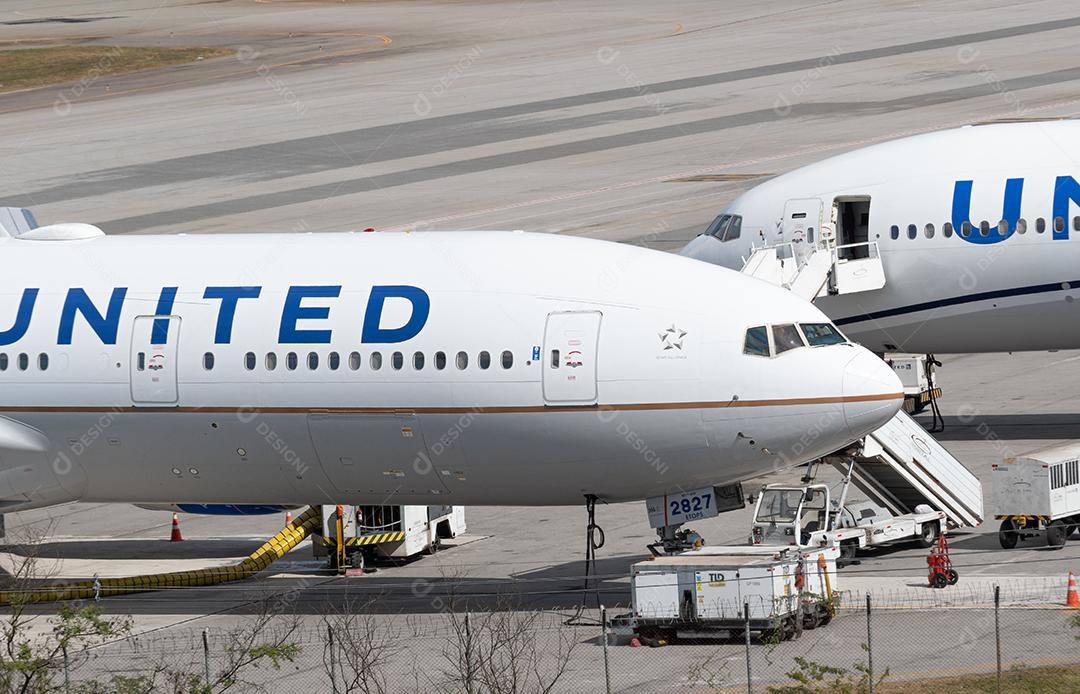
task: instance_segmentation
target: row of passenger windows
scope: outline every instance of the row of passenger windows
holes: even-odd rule
[[[848,342],[835,326],[829,323],[814,323],[812,324],[780,324],[769,326],[757,326],[749,328],[746,332],[744,344],[744,354],[769,357],[794,349],[808,345],[812,347],[843,343]]]
[[[974,234],[983,237],[989,237],[992,233],[1003,237],[1008,234],[1009,224],[1006,220],[1000,220],[997,224],[992,226],[988,221],[984,220],[976,227],[966,220],[961,226],[959,234],[966,238]],[[1054,232],[1065,232],[1067,220],[1063,217],[1056,217],[1052,220]],[[907,239],[916,239],[919,235],[919,226],[914,224],[908,224],[906,230]],[[923,235],[927,238],[934,238],[936,231],[935,224],[927,223],[922,228]],[[1028,229],[1027,219],[1017,219],[1015,232],[1019,234],[1025,234]],[[1040,217],[1035,220],[1035,231],[1040,234],[1045,232],[1047,228],[1047,223],[1045,219]],[[941,230],[943,237],[948,238],[954,234],[954,228],[951,222],[947,222],[942,225]],[[890,235],[893,240],[899,239],[902,231],[898,225],[891,225],[890,230]],[[1073,220],[1073,229],[1080,232],[1080,216],[1075,216]]]
[[[295,352],[287,352],[280,361],[284,369],[291,371],[297,370],[303,362],[307,370],[317,370],[322,366],[333,372],[343,368],[353,371],[363,368],[365,360],[359,352],[353,352],[344,357],[337,352],[331,352],[324,357],[316,352],[310,352],[303,356]],[[389,361],[389,367],[394,370],[404,370],[407,359],[403,352],[391,352],[385,360],[382,352],[371,352],[366,359],[368,370],[377,371],[382,369],[385,361]],[[270,351],[261,358],[262,368],[268,371],[275,371],[279,366],[279,354]],[[428,364],[427,354],[417,351],[408,359],[414,371],[424,370]],[[435,370],[444,370],[448,367],[449,358],[446,352],[439,351],[434,353],[430,362]],[[493,360],[490,351],[480,351],[476,356],[475,364],[482,370],[490,369]],[[253,371],[259,367],[260,358],[255,352],[247,352],[242,359],[245,370]],[[470,363],[470,354],[460,350],[452,359],[457,370],[466,370]],[[499,355],[499,363],[504,370],[512,368],[514,361],[513,352],[506,350]],[[214,352],[206,352],[203,356],[203,368],[209,371],[215,368],[216,358]]]
[[[20,353],[16,355],[9,355],[5,353],[0,353],[0,371],[6,371],[10,368],[25,371],[29,370],[32,359],[30,354],[24,353]],[[43,371],[48,369],[49,365],[49,356],[45,353],[38,353],[36,360],[37,369]]]

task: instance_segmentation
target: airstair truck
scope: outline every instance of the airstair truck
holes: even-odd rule
[[[859,550],[906,541],[915,541],[927,548],[947,529],[978,526],[983,520],[982,486],[977,477],[902,411],[894,419],[852,447],[821,459],[843,475],[841,492],[834,502],[826,485],[786,486],[770,485],[759,495],[750,542],[757,544],[787,544],[799,546],[835,546],[841,551],[841,563],[849,563]],[[849,502],[849,491],[854,487],[863,493],[868,501]],[[813,479],[813,467],[805,481]]]
[[[867,501],[845,504],[846,487],[839,500],[832,500],[827,484],[801,486],[768,485],[761,491],[756,504],[750,540],[755,545],[790,545],[800,547],[831,547],[839,550],[841,565],[854,559],[858,551],[903,542],[916,541],[923,547],[931,547],[945,526],[947,516],[922,504],[915,512],[896,516],[872,502]]]
[[[1005,459],[1002,464],[994,464],[991,470],[993,507],[996,519],[1001,521],[998,532],[1000,545],[1006,549],[1014,548],[1020,540],[1043,535],[1050,547],[1064,547],[1069,535],[1080,527],[1080,444],[1068,443]]]

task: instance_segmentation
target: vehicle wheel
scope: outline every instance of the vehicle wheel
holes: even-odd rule
[[[1046,538],[1048,546],[1056,548],[1061,548],[1065,546],[1067,539],[1068,529],[1062,520],[1055,520],[1050,523],[1046,530]]]
[[[365,566],[364,552],[360,551],[356,551],[348,556],[348,563],[350,568],[363,570]]]
[[[1020,537],[1015,521],[1009,517],[1001,521],[998,535],[999,543],[1003,549],[1011,549],[1015,548],[1019,541]]]
[[[812,630],[821,625],[821,612],[816,608],[813,610],[805,614],[803,621],[803,628],[806,630]]]
[[[948,584],[948,580],[947,576],[943,573],[939,573],[934,574],[933,583],[933,587],[940,589],[945,588]]]
[[[855,559],[857,551],[857,544],[852,542],[845,542],[840,544],[840,560],[844,563],[849,563]]]
[[[939,529],[937,522],[928,522],[923,525],[919,536],[918,543],[922,548],[930,548],[935,544],[938,538]]]
[[[425,554],[432,555],[436,554],[441,548],[441,538],[437,537],[424,549]]]
[[[830,623],[833,616],[831,613],[826,610],[821,614],[819,622],[819,626],[825,626]]]
[[[953,569],[948,569],[946,575],[948,585],[956,585],[959,579],[958,572]]]

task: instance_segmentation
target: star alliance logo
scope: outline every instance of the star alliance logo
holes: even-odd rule
[[[684,339],[687,334],[687,332],[677,328],[673,323],[671,327],[658,334],[660,340],[663,346],[663,351],[674,350],[682,351]]]

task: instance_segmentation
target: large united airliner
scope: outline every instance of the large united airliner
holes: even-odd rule
[[[677,256],[599,241],[509,232],[286,234],[110,237],[84,223],[37,227],[30,215],[9,209],[0,239],[0,511],[11,511],[70,501],[226,504],[380,503],[577,504],[588,494],[612,502],[743,480],[842,448],[893,418],[902,401],[900,383],[870,351],[850,343],[815,306],[767,283]]]
[[[861,149],[806,166],[758,185],[732,202],[706,231],[681,251],[685,255],[738,270],[762,246],[786,246],[791,259],[807,258],[810,247],[836,246],[834,271],[844,271],[843,264],[879,257],[884,273],[884,287],[848,293],[825,292],[816,302],[850,338],[877,352],[982,352],[1080,348],[1080,245],[1072,236],[1080,235],[1080,172],[1080,121],[1064,121],[976,125],[911,137]]]

